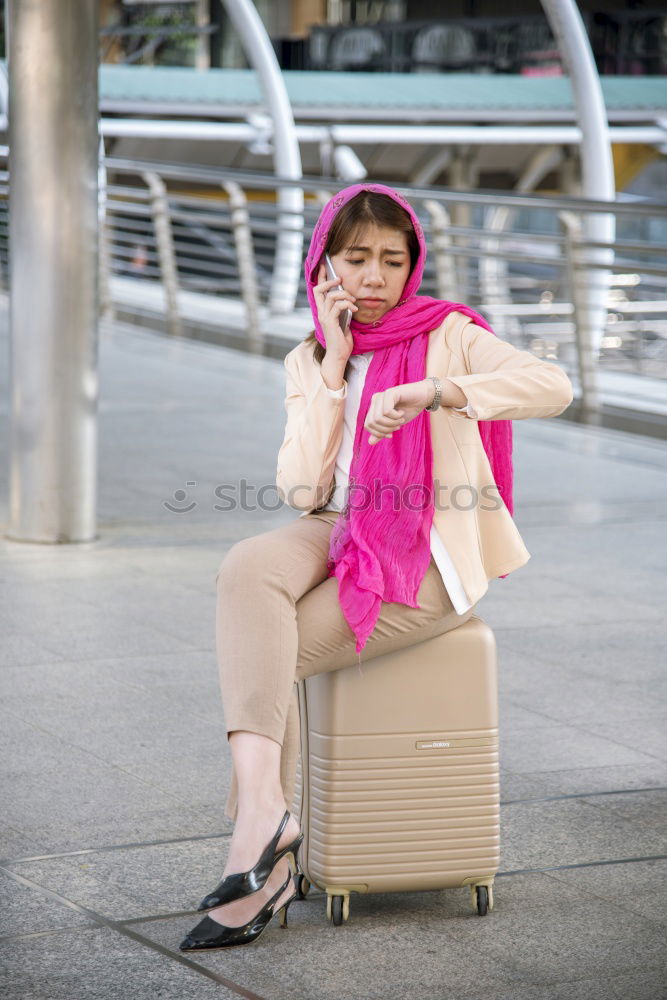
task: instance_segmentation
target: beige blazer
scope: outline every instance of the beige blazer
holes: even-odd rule
[[[479,419],[445,406],[429,415],[432,439],[435,507],[433,523],[453,561],[470,602],[474,604],[485,594],[490,579],[507,574],[525,564],[531,557],[508,510],[501,499],[478,431],[478,420],[543,418],[560,415],[574,399],[570,379],[557,364],[543,360],[502,340],[456,311],[429,335],[425,374],[450,378],[464,392]],[[342,440],[345,399],[330,396],[313,353],[313,345],[301,342],[285,356],[287,424],[278,456],[276,487],[281,500],[306,515],[325,505],[334,487],[335,459]]]

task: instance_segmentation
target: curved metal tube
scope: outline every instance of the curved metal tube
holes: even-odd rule
[[[242,42],[247,58],[258,74],[266,103],[273,120],[274,167],[278,176],[293,179],[302,178],[302,168],[299,144],[296,135],[293,114],[278,62],[264,26],[254,5],[248,0],[221,0]],[[301,188],[290,187],[278,189],[278,234],[269,303],[270,311],[280,314],[292,312],[295,305],[302,265],[304,196]]]
[[[616,195],[613,164],[607,117],[599,76],[580,13],[574,0],[541,0],[547,18],[552,28],[567,67],[572,85],[577,115],[582,135],[581,141],[582,195],[612,202]],[[602,267],[575,274],[580,284],[580,308],[578,312],[577,332],[583,356],[591,355],[585,369],[593,378],[606,321],[606,306],[611,273]],[[590,214],[585,217],[583,235],[586,240],[611,244],[615,236],[615,217],[610,214]],[[588,250],[591,260],[597,264],[612,264],[614,251],[602,248]],[[582,399],[595,407],[595,383],[585,386],[582,381]]]

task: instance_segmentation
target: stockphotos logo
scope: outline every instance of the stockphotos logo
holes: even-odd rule
[[[444,485],[435,479],[431,488],[416,483],[400,486],[375,478],[371,485],[354,484],[344,490],[343,504],[349,499],[349,509],[358,511],[370,509],[383,512],[407,510],[416,511],[427,509],[432,503],[435,510],[451,510],[468,511],[477,507],[485,511],[498,510],[504,506],[497,487],[493,482],[478,490],[468,482],[454,485]],[[211,508],[224,513],[239,510],[272,512],[278,510],[285,504],[296,509],[305,509],[316,492],[310,484],[294,485],[284,494],[273,483],[258,485],[241,478],[238,483],[220,484],[212,488]],[[173,499],[161,501],[164,507],[175,514],[189,513],[204,503],[201,497],[196,499],[184,489],[178,487],[173,494]],[[185,487],[201,489],[197,481],[187,481]]]

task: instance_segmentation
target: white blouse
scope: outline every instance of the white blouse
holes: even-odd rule
[[[343,436],[336,460],[334,477],[335,483],[332,495],[324,509],[341,511],[345,503],[352,457],[357,418],[367,371],[374,352],[370,351],[361,354],[351,355],[349,359],[350,371],[347,382],[338,390],[326,389],[330,396],[345,399]],[[431,552],[457,614],[462,614],[472,606],[465,592],[459,576],[440,536],[433,525],[430,534],[430,544]],[[476,413],[469,402],[467,406],[454,408],[466,412],[471,418],[476,418]]]

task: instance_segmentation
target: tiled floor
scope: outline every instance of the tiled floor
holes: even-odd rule
[[[273,923],[256,946],[186,958],[177,944],[196,919],[191,911],[223,866],[231,828],[221,811],[229,780],[229,760],[217,685],[214,634],[215,571],[233,541],[297,517],[291,510],[217,509],[216,487],[241,481],[271,486],[283,427],[284,371],[281,362],[120,327],[103,330],[101,352],[99,537],[70,547],[0,542],[0,740],[2,780],[0,945],[4,958],[0,992],[12,1000],[92,1000],[244,996],[278,1000],[403,1000],[407,998],[525,1000],[653,1000],[664,991],[666,887],[665,554],[667,444],[558,420],[515,421],[515,519],[533,558],[504,581],[493,581],[477,611],[493,627],[498,644],[501,694],[502,854],[493,912],[481,919],[470,910],[469,890],[353,897],[349,922],[336,929],[325,920],[323,895],[315,890],[291,907],[287,933]],[[7,452],[6,385],[1,386],[0,448]],[[7,523],[7,491],[2,482],[0,523]]]

